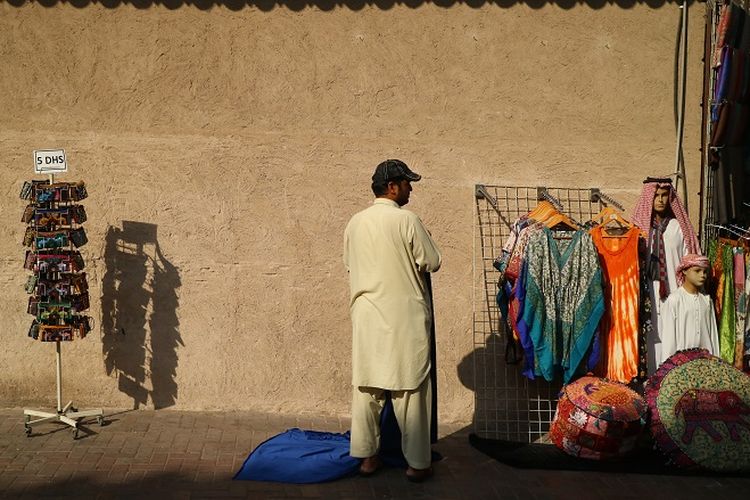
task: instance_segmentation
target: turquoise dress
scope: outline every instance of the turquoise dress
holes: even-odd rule
[[[545,227],[530,238],[525,252],[526,280],[525,285],[526,295],[522,314],[534,346],[534,360],[535,374],[551,382],[557,373],[561,371],[565,384],[574,378],[592,343],[595,331],[604,311],[604,301],[601,270],[596,249],[589,234],[582,230],[569,233],[570,239],[556,239],[556,233]]]

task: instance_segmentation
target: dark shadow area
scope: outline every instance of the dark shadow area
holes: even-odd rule
[[[371,477],[346,477],[326,483],[298,484],[231,480],[230,474],[215,471],[206,460],[176,471],[120,467],[112,476],[108,467],[103,467],[100,472],[86,471],[59,479],[26,485],[22,482],[15,482],[3,491],[0,485],[0,495],[10,498],[37,498],[50,496],[84,498],[143,498],[265,498],[288,499],[311,498],[356,498],[360,499],[391,498],[481,499],[490,498],[591,498],[591,492],[604,492],[594,497],[611,498],[632,498],[656,496],[662,499],[707,498],[709,494],[721,498],[744,498],[747,492],[747,480],[728,478],[717,483],[718,474],[700,474],[672,470],[661,476],[688,475],[693,476],[687,493],[682,483],[655,484],[654,471],[643,471],[645,475],[633,474],[616,476],[615,483],[610,475],[580,469],[577,473],[510,467],[487,457],[469,445],[469,428],[464,428],[441,438],[435,446],[446,460],[434,464],[435,476],[421,485],[407,482],[403,469],[385,467]],[[546,445],[524,445],[537,447]],[[622,491],[631,493],[623,496]]]
[[[616,473],[632,473],[643,474],[693,476],[697,475],[727,477],[750,477],[750,472],[723,473],[701,470],[681,468],[667,464],[668,459],[652,446],[642,446],[630,456],[611,460],[594,460],[570,456],[551,444],[522,443],[481,438],[472,433],[468,440],[476,449],[505,464],[516,468],[533,469],[588,471]]]
[[[480,346],[463,358],[457,367],[457,373],[460,383],[475,393],[475,404],[473,418],[473,430],[483,437],[491,437],[507,439],[520,442],[528,442],[529,436],[538,437],[547,431],[555,408],[552,403],[562,385],[561,381],[547,382],[542,379],[532,381],[525,379],[521,373],[520,348],[513,352],[506,339],[506,334],[491,333],[485,340],[484,346]]]
[[[615,5],[626,10],[638,4],[645,4],[652,8],[658,8],[668,5],[680,5],[682,1],[672,0],[462,0],[458,1],[454,0],[36,0],[36,3],[49,7],[59,4],[68,4],[76,8],[84,8],[90,5],[102,5],[107,8],[116,8],[123,5],[131,5],[139,9],[147,9],[154,6],[163,6],[173,10],[184,7],[191,7],[206,11],[219,5],[234,11],[238,11],[248,7],[253,7],[263,11],[270,11],[278,7],[298,12],[313,7],[325,11],[331,11],[341,7],[358,12],[366,6],[374,6],[381,10],[388,10],[399,4],[413,9],[431,3],[439,7],[447,8],[457,5],[464,4],[472,8],[479,8],[485,5],[494,5],[501,8],[508,8],[518,4],[524,4],[534,9],[540,9],[547,5],[555,5],[566,10],[585,5],[593,9],[600,9],[606,6]],[[11,5],[19,7],[26,3],[31,3],[31,0],[0,0]],[[703,3],[689,0],[687,4]]]
[[[121,228],[110,226],[106,234],[104,258],[106,269],[102,285],[102,342],[106,372],[117,376],[119,390],[133,399],[133,407],[137,409],[151,400],[155,409],[173,406],[178,396],[178,388],[175,380],[178,361],[177,348],[184,345],[180,336],[177,314],[179,303],[177,292],[181,284],[178,270],[163,255],[158,243],[157,225],[123,220]]]

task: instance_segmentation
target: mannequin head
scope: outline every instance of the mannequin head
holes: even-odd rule
[[[708,277],[709,261],[705,256],[694,254],[687,254],[682,259],[676,271],[676,277],[678,282],[688,293],[695,294],[701,290]]]
[[[685,280],[683,286],[687,292],[694,294],[698,293],[702,288],[705,283],[708,276],[708,269],[700,266],[692,266],[685,270],[684,273]]]
[[[669,215],[671,210],[670,203],[671,185],[662,185],[657,187],[654,195],[653,206],[653,210],[654,216],[658,219],[663,218]]]

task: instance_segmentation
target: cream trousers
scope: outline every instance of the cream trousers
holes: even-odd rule
[[[429,374],[417,389],[409,391],[391,391],[391,398],[395,414],[402,436],[402,450],[409,466],[416,469],[427,469],[431,464],[430,426],[432,409],[431,404],[432,390]],[[350,455],[357,458],[364,458],[376,455],[380,447],[380,413],[385,403],[385,390],[371,387],[353,387],[352,408],[351,440]]]

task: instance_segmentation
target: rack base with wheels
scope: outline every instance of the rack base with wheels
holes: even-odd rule
[[[62,403],[62,381],[61,350],[60,341],[56,341],[56,364],[57,368],[56,372],[57,386],[57,410],[55,413],[28,409],[24,409],[24,430],[27,436],[31,435],[33,426],[37,424],[49,422],[61,422],[73,428],[74,432],[74,439],[78,438],[79,424],[80,420],[87,417],[96,417],[98,425],[103,425],[104,421],[102,409],[97,409],[79,410],[72,406],[72,401],[69,401],[63,408]],[[38,418],[32,420],[33,416]]]

